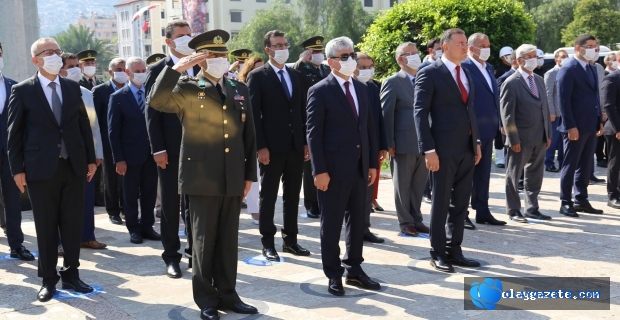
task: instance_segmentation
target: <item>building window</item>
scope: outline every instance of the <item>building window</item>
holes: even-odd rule
[[[266,0],[256,0],[257,3],[266,3]]]
[[[208,23],[210,22],[210,16],[208,11],[205,16],[205,22]]]
[[[241,11],[230,11],[231,19],[230,21],[233,22],[238,22],[238,23],[242,22],[242,20]]]
[[[162,45],[162,52],[165,53],[166,51],[166,46],[164,45]]]
[[[374,0],[364,0],[364,6],[367,7],[372,7],[374,6],[373,1]]]
[[[165,36],[165,28],[163,28],[162,27],[161,32],[162,37]]]
[[[165,12],[163,11],[161,11],[161,19],[165,19]]]
[[[144,56],[150,56],[151,54],[151,45],[145,45],[144,48],[144,52],[145,52]]]

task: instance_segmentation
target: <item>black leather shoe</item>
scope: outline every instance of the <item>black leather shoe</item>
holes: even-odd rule
[[[414,225],[415,229],[418,233],[423,233],[427,234],[430,233],[430,229],[425,225],[421,222],[418,223]]]
[[[593,184],[603,184],[607,181],[604,179],[602,179],[595,176],[592,176],[590,179],[590,183]]]
[[[283,244],[283,249],[282,247],[283,252],[291,253],[291,254],[299,256],[308,256],[311,254],[310,251],[304,248],[297,243],[290,245]]]
[[[497,163],[496,166],[498,168],[503,169],[505,168],[505,164],[501,163]]]
[[[386,241],[382,238],[372,233],[368,232],[364,234],[363,240],[367,242],[374,243],[383,243]]]
[[[571,217],[579,217],[579,216],[572,205],[562,205],[559,211],[560,214]]]
[[[280,260],[280,258],[277,252],[276,252],[275,248],[263,248],[262,251],[263,256],[268,260],[270,261],[274,261],[279,262]]]
[[[465,229],[474,230],[476,229],[475,225],[472,222],[469,218],[469,217],[466,216],[465,218],[464,227]]]
[[[596,164],[598,167],[607,168],[608,163],[607,160],[603,159],[604,160],[598,160],[597,159]]]
[[[334,279],[329,279],[328,286],[328,292],[336,296],[344,296],[345,292],[345,291],[342,284],[342,279],[340,278],[332,278]]]
[[[527,212],[525,213],[525,217],[533,219],[542,220],[549,220],[553,219],[549,216],[543,214],[538,211],[534,211],[536,212]]]
[[[179,262],[174,261],[166,264],[166,275],[170,278],[178,278],[182,277],[182,273],[179,264]]]
[[[141,234],[137,232],[130,232],[130,242],[135,244],[139,244],[143,243],[143,238]]]
[[[385,211],[384,208],[377,204],[373,209],[379,212],[381,212]]]
[[[620,209],[620,200],[616,199],[610,199],[607,204],[610,207],[616,209]]]
[[[216,309],[218,308],[210,307],[205,307],[202,311],[201,309],[200,317],[201,319],[206,320],[218,320],[220,319],[218,310]]]
[[[142,236],[144,239],[155,240],[161,240],[161,238],[160,234],[155,231],[155,230],[151,228],[142,232]]]
[[[447,261],[444,257],[437,257],[435,258],[431,258],[430,263],[433,268],[438,271],[449,273],[453,273],[455,271],[454,270],[453,266],[449,263]]]
[[[560,171],[559,169],[554,166],[556,165],[551,165],[553,166],[549,166],[545,168],[545,171],[555,173]]]
[[[517,211],[518,212],[513,212],[509,214],[511,220],[520,223],[528,223],[527,219],[519,212]]]
[[[480,219],[476,218],[476,223],[479,224],[499,225],[506,225],[506,222],[495,219],[493,216],[488,216],[490,217],[482,218]]]
[[[450,264],[465,267],[480,267],[480,263],[478,261],[471,259],[465,258],[463,255],[455,257],[453,256],[448,256],[448,261]]]
[[[15,249],[11,249],[10,253],[10,257],[12,258],[16,258],[25,261],[32,261],[35,259],[31,252],[24,247],[25,246],[19,246],[19,247]]]
[[[227,306],[225,309],[232,311],[239,314],[257,314],[258,312],[257,308],[241,301],[239,301],[230,306]]]
[[[519,181],[517,188],[518,191],[524,191],[524,183],[523,181]]]
[[[583,204],[575,204],[574,206],[574,210],[578,212],[581,212],[593,214],[603,214],[603,210],[593,208],[590,203],[585,203]]]
[[[110,214],[109,219],[112,224],[119,225],[123,225],[124,223],[120,215],[111,215]]]
[[[319,214],[314,212],[311,210],[307,210],[306,213],[307,217],[310,218],[314,219],[318,219],[320,216]]]
[[[62,280],[62,288],[64,289],[68,289],[73,290],[77,292],[84,293],[89,293],[93,291],[94,290],[92,287],[85,283],[77,277],[72,279]]]
[[[376,291],[381,289],[380,283],[377,282],[373,280],[365,274],[354,276],[347,274],[345,282],[348,285],[355,286],[364,289],[370,290],[374,290]]]
[[[56,290],[54,285],[45,285],[44,283],[38,292],[37,296],[37,300],[41,302],[46,302],[52,299],[53,296]]]

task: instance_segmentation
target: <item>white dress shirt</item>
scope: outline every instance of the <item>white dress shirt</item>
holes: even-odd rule
[[[4,110],[4,106],[6,102],[8,95],[8,94],[6,91],[6,87],[4,82],[4,78],[1,72],[0,74],[0,113],[1,115]]]
[[[194,77],[195,76],[193,66],[185,71],[186,72],[188,76]],[[174,64],[177,64],[180,59],[181,58],[176,57],[174,54],[170,54],[170,56]]]
[[[458,87],[458,83],[456,79],[456,64],[447,59],[445,55],[442,55],[441,59],[444,64],[448,69]],[[466,90],[469,93],[470,90],[468,80],[462,67],[461,65],[460,70],[460,79]]]
[[[517,71],[518,72],[520,73],[522,77],[524,82],[525,82],[527,88],[530,88],[529,82],[528,77],[529,79],[530,74],[529,74],[521,68],[518,68]],[[537,85],[535,79],[534,81],[534,85]],[[534,76],[534,75],[533,71],[531,75]],[[537,87],[536,89],[538,89]],[[540,96],[540,93],[539,94]]]
[[[492,82],[488,71],[486,68],[486,63],[480,64],[482,63],[480,63],[470,55],[470,60],[473,61],[473,62],[483,75],[491,91],[493,91]]]
[[[52,97],[53,91],[49,84],[52,82],[56,83],[56,91],[60,99],[61,104],[63,101],[62,91],[58,75],[54,80],[55,81],[51,81],[39,73],[37,73],[38,79],[41,85],[50,108],[53,112],[52,101]]]
[[[269,60],[269,64],[273,70],[276,74],[277,78],[281,81],[280,75],[278,71],[283,70],[284,79],[285,79],[287,87],[288,87],[290,95],[292,96],[293,94],[292,82],[291,81],[290,76],[285,67],[281,69],[277,67]]]
[[[332,73],[338,82],[346,97],[346,92],[345,83],[348,82],[350,83],[349,88],[349,90],[353,98],[357,114],[358,116],[359,114],[359,104],[357,98],[356,92],[351,77],[349,77],[349,80],[345,80],[338,76],[334,73],[332,71]]]

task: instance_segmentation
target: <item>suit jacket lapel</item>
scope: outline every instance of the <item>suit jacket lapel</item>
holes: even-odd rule
[[[351,109],[348,105],[348,101],[343,90],[341,88],[339,83],[333,74],[328,75],[328,80],[332,85],[332,86],[336,92],[335,93],[339,98],[341,101],[341,105],[346,108],[348,113],[355,119],[355,115],[354,115],[352,110]],[[359,105],[359,100],[358,103]]]
[[[271,81],[275,81],[272,83],[277,83],[280,89],[279,92],[281,92],[283,96],[287,101],[289,99],[288,98],[285,91],[284,90],[280,77],[276,72],[278,72],[274,69],[273,69],[269,63],[264,64],[264,69],[267,74],[267,76],[271,78]]]
[[[405,72],[401,70],[398,71],[398,75],[402,80],[407,82],[407,88],[414,90],[415,88],[413,81],[412,82],[409,78],[409,75]]]
[[[517,72],[517,76],[516,76],[519,80],[519,81],[522,85],[528,94],[535,99],[540,99],[541,92],[537,84],[537,82],[535,79],[534,81],[537,86],[538,94],[539,92],[539,97],[534,96],[531,91],[531,90],[527,84],[525,83],[526,79],[523,79],[523,78],[520,72]]]
[[[124,94],[125,94],[126,99],[128,99],[133,106],[135,110],[141,113],[140,108],[132,91],[128,84],[121,90],[125,90]]]
[[[460,89],[459,89],[457,84],[450,71],[440,59],[439,61],[435,62],[440,65],[440,69],[444,76],[445,80],[445,81],[449,87],[451,87],[450,91],[460,102],[461,100]]]
[[[7,110],[10,96],[11,94],[11,88],[9,80],[8,81],[5,77],[3,80],[4,81],[6,96],[4,104],[2,113],[4,114],[5,112],[3,111]]]
[[[291,101],[293,100],[298,93],[296,89],[295,91],[296,85],[296,78],[295,80],[291,72],[290,68],[286,67],[285,67],[288,73],[291,83],[291,91],[292,89],[291,96]]]
[[[34,92],[37,96],[38,99],[42,102],[43,112],[48,115],[49,120],[50,120],[57,125],[59,124],[56,120],[50,105],[46,97],[40,82],[38,78],[38,74],[35,74],[33,81]]]

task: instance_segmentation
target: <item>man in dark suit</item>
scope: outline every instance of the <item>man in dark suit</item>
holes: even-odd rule
[[[608,160],[607,187],[608,199],[608,206],[615,209],[620,209],[620,163],[619,159],[620,155],[620,71],[613,71],[604,78],[602,85],[602,104],[607,115],[608,119],[604,127],[604,133],[606,141],[609,147]]]
[[[2,194],[4,205],[4,210],[0,210],[0,214],[6,218],[6,229],[5,231],[10,249],[10,257],[26,261],[31,261],[35,259],[30,251],[23,246],[24,236],[21,227],[22,216],[19,191],[16,186],[11,174],[7,150],[7,136],[8,130],[7,123],[9,98],[12,86],[18,84],[13,80],[2,75],[3,62],[0,65],[0,151],[3,153],[0,156],[0,179]],[[3,49],[0,42],[0,61],[3,61]]]
[[[246,196],[253,181],[256,181],[256,150],[254,124],[248,88],[238,81],[223,78],[230,66],[226,58],[229,34],[222,30],[212,30],[196,36],[187,44],[197,52],[181,59],[173,67],[165,66],[156,81],[149,95],[149,107],[164,112],[177,114],[182,121],[183,131],[179,180],[180,191],[189,196],[192,223],[193,249],[193,274],[192,283],[194,300],[201,310],[201,319],[219,319],[218,309],[227,309],[238,313],[253,314],[259,312],[256,308],[242,302],[236,291],[239,216],[242,197]],[[182,73],[197,64],[201,65],[202,71],[194,77],[181,77]]]
[[[299,197],[301,186],[304,160],[308,158],[308,150],[305,137],[305,107],[306,97],[302,75],[297,71],[285,66],[289,45],[284,33],[278,30],[271,30],[264,35],[264,50],[270,59],[264,66],[249,73],[248,84],[255,125],[258,156],[261,174],[259,230],[262,236],[261,241],[263,246],[262,253],[268,260],[279,261],[279,256],[275,249],[274,236],[277,230],[273,220],[280,180],[283,184],[283,227],[281,231],[284,242],[282,247],[283,251],[302,256],[307,256],[311,253],[297,243],[298,228],[297,223]]]
[[[328,292],[340,297],[345,293],[342,283],[343,265],[347,268],[346,284],[372,290],[380,290],[380,284],[368,277],[361,267],[363,243],[364,219],[364,209],[366,201],[367,187],[373,183],[377,175],[377,157],[376,134],[370,114],[367,87],[351,77],[356,68],[354,48],[353,42],[348,37],[339,37],[329,41],[325,47],[332,73],[309,89],[307,108],[307,134],[311,157],[315,185],[317,189],[321,221],[321,253],[324,272],[328,279]],[[346,224],[346,252],[341,262],[339,243],[343,220]],[[345,209],[347,213],[345,220]]]
[[[127,85],[111,95],[108,110],[108,129],[110,144],[116,171],[122,177],[123,193],[123,207],[126,219],[125,223],[130,235],[130,241],[137,244],[142,243],[144,238],[152,240],[161,240],[160,235],[153,229],[154,221],[154,208],[157,189],[157,179],[156,166],[151,155],[145,117],[145,106],[144,83],[146,79],[146,64],[141,58],[129,58],[126,62],[126,72],[130,78]],[[138,211],[138,199],[140,203],[140,215]]]
[[[477,90],[473,100],[474,111],[478,125],[481,150],[481,158],[474,170],[471,206],[476,212],[476,224],[502,225],[506,223],[494,218],[489,209],[489,195],[490,179],[494,141],[500,126],[499,115],[499,90],[494,75],[493,67],[486,62],[490,56],[491,46],[488,36],[481,33],[473,33],[468,39],[468,59],[462,63],[463,68],[469,71],[474,86]],[[472,229],[476,228],[466,214],[465,227]]]
[[[93,99],[102,139],[103,152],[104,156],[103,167],[104,193],[106,210],[108,214],[110,222],[117,225],[122,225],[123,221],[120,215],[122,211],[122,186],[120,177],[116,172],[111,149],[108,131],[108,109],[110,97],[113,93],[122,88],[128,80],[128,76],[125,72],[125,60],[121,58],[114,58],[109,62],[108,72],[111,79],[107,82],[101,84],[93,88]]]
[[[43,284],[37,295],[38,301],[45,302],[52,298],[59,278],[56,270],[59,235],[64,251],[64,260],[60,275],[63,288],[85,293],[93,291],[91,287],[80,280],[78,271],[84,204],[84,189],[86,180],[91,181],[96,170],[94,144],[88,116],[83,103],[79,85],[72,81],[60,78],[58,74],[62,66],[61,50],[53,38],[41,38],[34,42],[31,48],[32,61],[39,71],[35,76],[13,86],[8,108],[8,151],[11,170],[15,182],[20,191],[24,192],[27,185],[32,206],[39,252],[38,275],[43,278]]]
[[[575,56],[566,61],[564,66],[558,71],[557,80],[559,103],[562,121],[558,129],[563,135],[564,145],[564,160],[561,167],[560,192],[561,205],[560,214],[572,217],[578,217],[577,212],[582,212],[596,214],[603,214],[602,210],[593,208],[588,199],[588,193],[587,189],[593,168],[593,156],[596,145],[597,131],[602,128],[601,119],[601,110],[598,80],[596,70],[590,63],[598,58],[599,45],[597,39],[591,35],[584,34],[577,37],[574,48]],[[575,191],[574,202],[572,195],[573,187]]]
[[[83,76],[79,83],[82,87],[89,89],[87,90],[92,90],[96,86],[103,83],[96,77],[96,62],[97,52],[94,50],[85,50],[78,53],[77,55],[80,67],[82,70]]]
[[[146,111],[147,127],[152,154],[157,167],[160,190],[159,198],[161,214],[161,234],[164,251],[161,256],[166,266],[167,277],[178,278],[182,276],[179,264],[182,255],[178,252],[180,248],[179,229],[179,211],[181,198],[178,189],[178,177],[179,157],[182,133],[181,122],[176,114],[164,113],[147,107]],[[145,92],[147,96],[161,71],[167,66],[171,67],[182,58],[193,52],[187,48],[187,44],[191,36],[191,30],[189,24],[182,20],[175,20],[167,24],[165,31],[167,45],[170,51],[170,55],[150,66],[145,88]],[[199,73],[199,66],[186,70],[187,75],[193,77]]]
[[[441,59],[418,72],[416,82],[414,112],[420,152],[424,153],[427,168],[432,172],[433,188],[431,211],[430,239],[431,245],[431,264],[437,271],[454,272],[453,265],[476,267],[481,263],[464,257],[461,248],[465,218],[471,194],[474,166],[478,164],[481,155],[479,135],[474,109],[475,86],[469,72],[460,65],[467,55],[467,37],[461,29],[449,29],[442,34],[442,43],[443,55]]]
[[[510,55],[510,59],[512,62],[512,67],[507,71],[497,78],[498,87],[501,89],[503,82],[510,76],[514,73],[515,73],[518,68],[518,64],[517,64],[515,52],[513,51]]]
[[[545,159],[545,170],[549,172],[558,172],[559,170],[555,165],[555,154],[557,150],[557,159],[560,167],[563,160],[563,148],[562,135],[556,130],[561,120],[561,116],[558,103],[557,80],[556,82],[557,74],[562,64],[568,57],[568,53],[564,50],[560,49],[555,51],[554,56],[556,65],[544,74],[544,79],[547,99],[550,115],[550,120],[552,124],[551,130],[552,134],[552,140],[549,148],[547,149]]]

